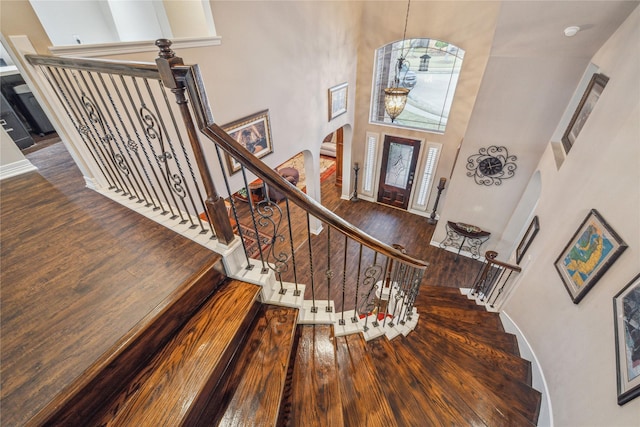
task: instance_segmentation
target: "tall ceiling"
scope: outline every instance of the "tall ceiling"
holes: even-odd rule
[[[573,1],[549,1],[545,0],[529,1],[503,1],[498,19],[491,56],[539,57],[544,56],[566,56],[591,58],[598,49],[613,33],[629,15],[640,2],[636,1]],[[573,37],[564,37],[563,30],[570,26],[578,26],[582,29]]]

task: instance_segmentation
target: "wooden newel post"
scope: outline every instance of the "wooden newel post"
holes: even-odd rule
[[[155,43],[160,49],[156,62],[163,84],[173,92],[176,98],[195,158],[205,189],[207,196],[205,203],[206,211],[218,239],[221,243],[228,245],[235,238],[227,212],[224,200],[218,193],[213,182],[210,171],[206,162],[196,127],[189,109],[187,99],[185,95],[186,89],[185,82],[177,80],[172,68],[184,65],[182,58],[177,57],[170,47],[172,43],[169,39],[158,39]]]

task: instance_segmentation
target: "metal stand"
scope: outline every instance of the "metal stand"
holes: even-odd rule
[[[439,201],[441,194],[445,187],[446,179],[445,177],[441,177],[440,180],[438,187],[437,186],[438,191],[434,206],[429,219],[427,220],[429,224],[435,225],[437,223],[436,216],[436,212]]]
[[[353,169],[354,171],[355,176],[354,181],[354,190],[353,195],[350,200],[354,202],[359,201],[357,192],[358,184],[358,180],[359,164],[356,162]]]

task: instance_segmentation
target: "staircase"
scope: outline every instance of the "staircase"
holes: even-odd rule
[[[132,378],[110,397],[102,396],[99,411],[83,419],[50,418],[46,425],[147,426],[363,426],[472,425],[484,426],[536,426],[541,395],[531,387],[531,364],[520,358],[515,337],[503,331],[497,313],[489,313],[453,288],[423,286],[416,305],[421,314],[417,327],[406,337],[400,336],[390,341],[383,337],[366,342],[360,333],[335,338],[332,325],[297,325],[298,309],[273,306],[259,303],[259,286],[223,277],[216,293],[202,302],[200,309],[166,340],[166,344],[144,364],[132,367],[136,372],[121,376]],[[81,407],[76,413],[87,413]]]

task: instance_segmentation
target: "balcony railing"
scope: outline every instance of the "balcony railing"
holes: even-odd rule
[[[324,207],[294,186],[256,157],[214,122],[198,66],[185,64],[171,51],[169,40],[159,40],[160,55],[154,64],[27,55],[27,59],[50,88],[51,101],[63,112],[69,133],[75,136],[73,148],[91,172],[91,179],[102,193],[224,255],[228,275],[263,284],[263,302],[301,307],[300,321],[306,323],[334,323],[337,335],[361,331],[369,338],[385,334],[391,338],[412,328],[416,322],[414,304],[427,263],[409,256],[399,247],[393,247],[370,236]],[[250,177],[262,179],[263,197],[255,200],[251,196],[241,207],[232,195],[242,189],[250,196]],[[224,159],[227,154],[241,165],[241,183],[229,178]],[[311,236],[312,217],[327,229],[318,236]],[[269,195],[272,188],[285,196],[274,201]],[[302,234],[293,232],[302,222],[306,230]],[[176,102],[170,102],[171,91]]]

